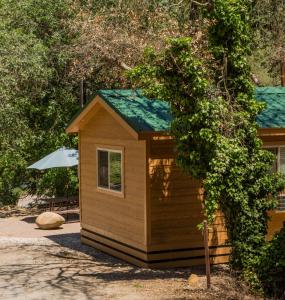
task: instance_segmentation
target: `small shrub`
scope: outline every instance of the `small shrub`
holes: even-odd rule
[[[78,192],[78,187],[77,168],[55,168],[54,169],[50,169],[44,172],[42,176],[38,179],[37,186],[37,195],[56,196],[62,197],[65,196],[76,195]]]
[[[263,254],[260,259],[260,265],[257,271],[259,277],[265,293],[267,295],[280,298],[283,294],[285,290],[285,221],[284,225],[280,232],[276,234],[273,238],[268,244]]]

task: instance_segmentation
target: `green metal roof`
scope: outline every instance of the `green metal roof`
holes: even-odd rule
[[[257,118],[257,124],[262,128],[285,128],[285,87],[257,87],[256,90],[256,96],[257,100],[265,102],[267,106]]]
[[[170,112],[170,107],[168,102],[159,100],[151,100],[143,96],[141,90],[99,90],[98,93],[104,101],[126,121],[132,128],[138,132],[145,131],[155,131],[153,132],[166,131],[169,129],[172,118]],[[285,128],[285,87],[258,87],[256,90],[256,96],[258,101],[263,101],[267,104],[267,108],[257,117],[257,123],[262,128]]]
[[[134,129],[138,132],[143,131],[156,131],[154,132],[164,131],[168,130],[170,125],[171,119],[169,103],[165,101],[157,100],[151,100],[143,96],[140,90],[99,90],[98,94],[103,98],[107,104],[111,107]]]

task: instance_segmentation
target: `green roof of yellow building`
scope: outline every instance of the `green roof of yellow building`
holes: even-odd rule
[[[171,120],[170,107],[168,102],[159,100],[151,100],[143,96],[141,90],[99,90],[98,94],[105,100],[107,104],[113,108],[131,127],[138,132],[145,131],[165,131],[169,129]]]
[[[143,95],[141,90],[115,90],[99,90],[98,94],[103,100],[109,106],[119,115],[137,132],[141,132],[145,131],[150,132],[161,132],[166,131],[170,128],[170,124],[172,119],[170,112],[170,106],[167,101],[149,99],[144,96]],[[257,101],[261,101],[266,103],[267,107],[257,118],[258,125],[262,128],[285,128],[285,87],[258,87],[256,90],[256,95]]]
[[[258,101],[265,102],[267,106],[257,118],[258,125],[262,128],[285,128],[285,87],[260,87],[256,89],[256,97]]]

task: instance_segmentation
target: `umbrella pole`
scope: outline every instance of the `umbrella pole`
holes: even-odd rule
[[[67,207],[66,216],[66,222],[68,222],[68,208],[69,210],[68,196],[69,182],[69,177],[67,174],[67,183],[66,196],[67,204],[66,209]]]

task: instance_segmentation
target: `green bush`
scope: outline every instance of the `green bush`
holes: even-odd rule
[[[41,196],[44,195],[52,197],[55,196],[61,197],[68,196],[76,195],[78,192],[78,183],[77,168],[55,168],[44,171],[37,180],[36,189],[37,194]]]
[[[285,221],[284,225],[280,232],[274,236],[272,240],[268,243],[266,248],[263,254],[260,258],[260,263],[257,272],[263,287],[263,289],[266,295],[272,296],[280,298],[285,291]]]

